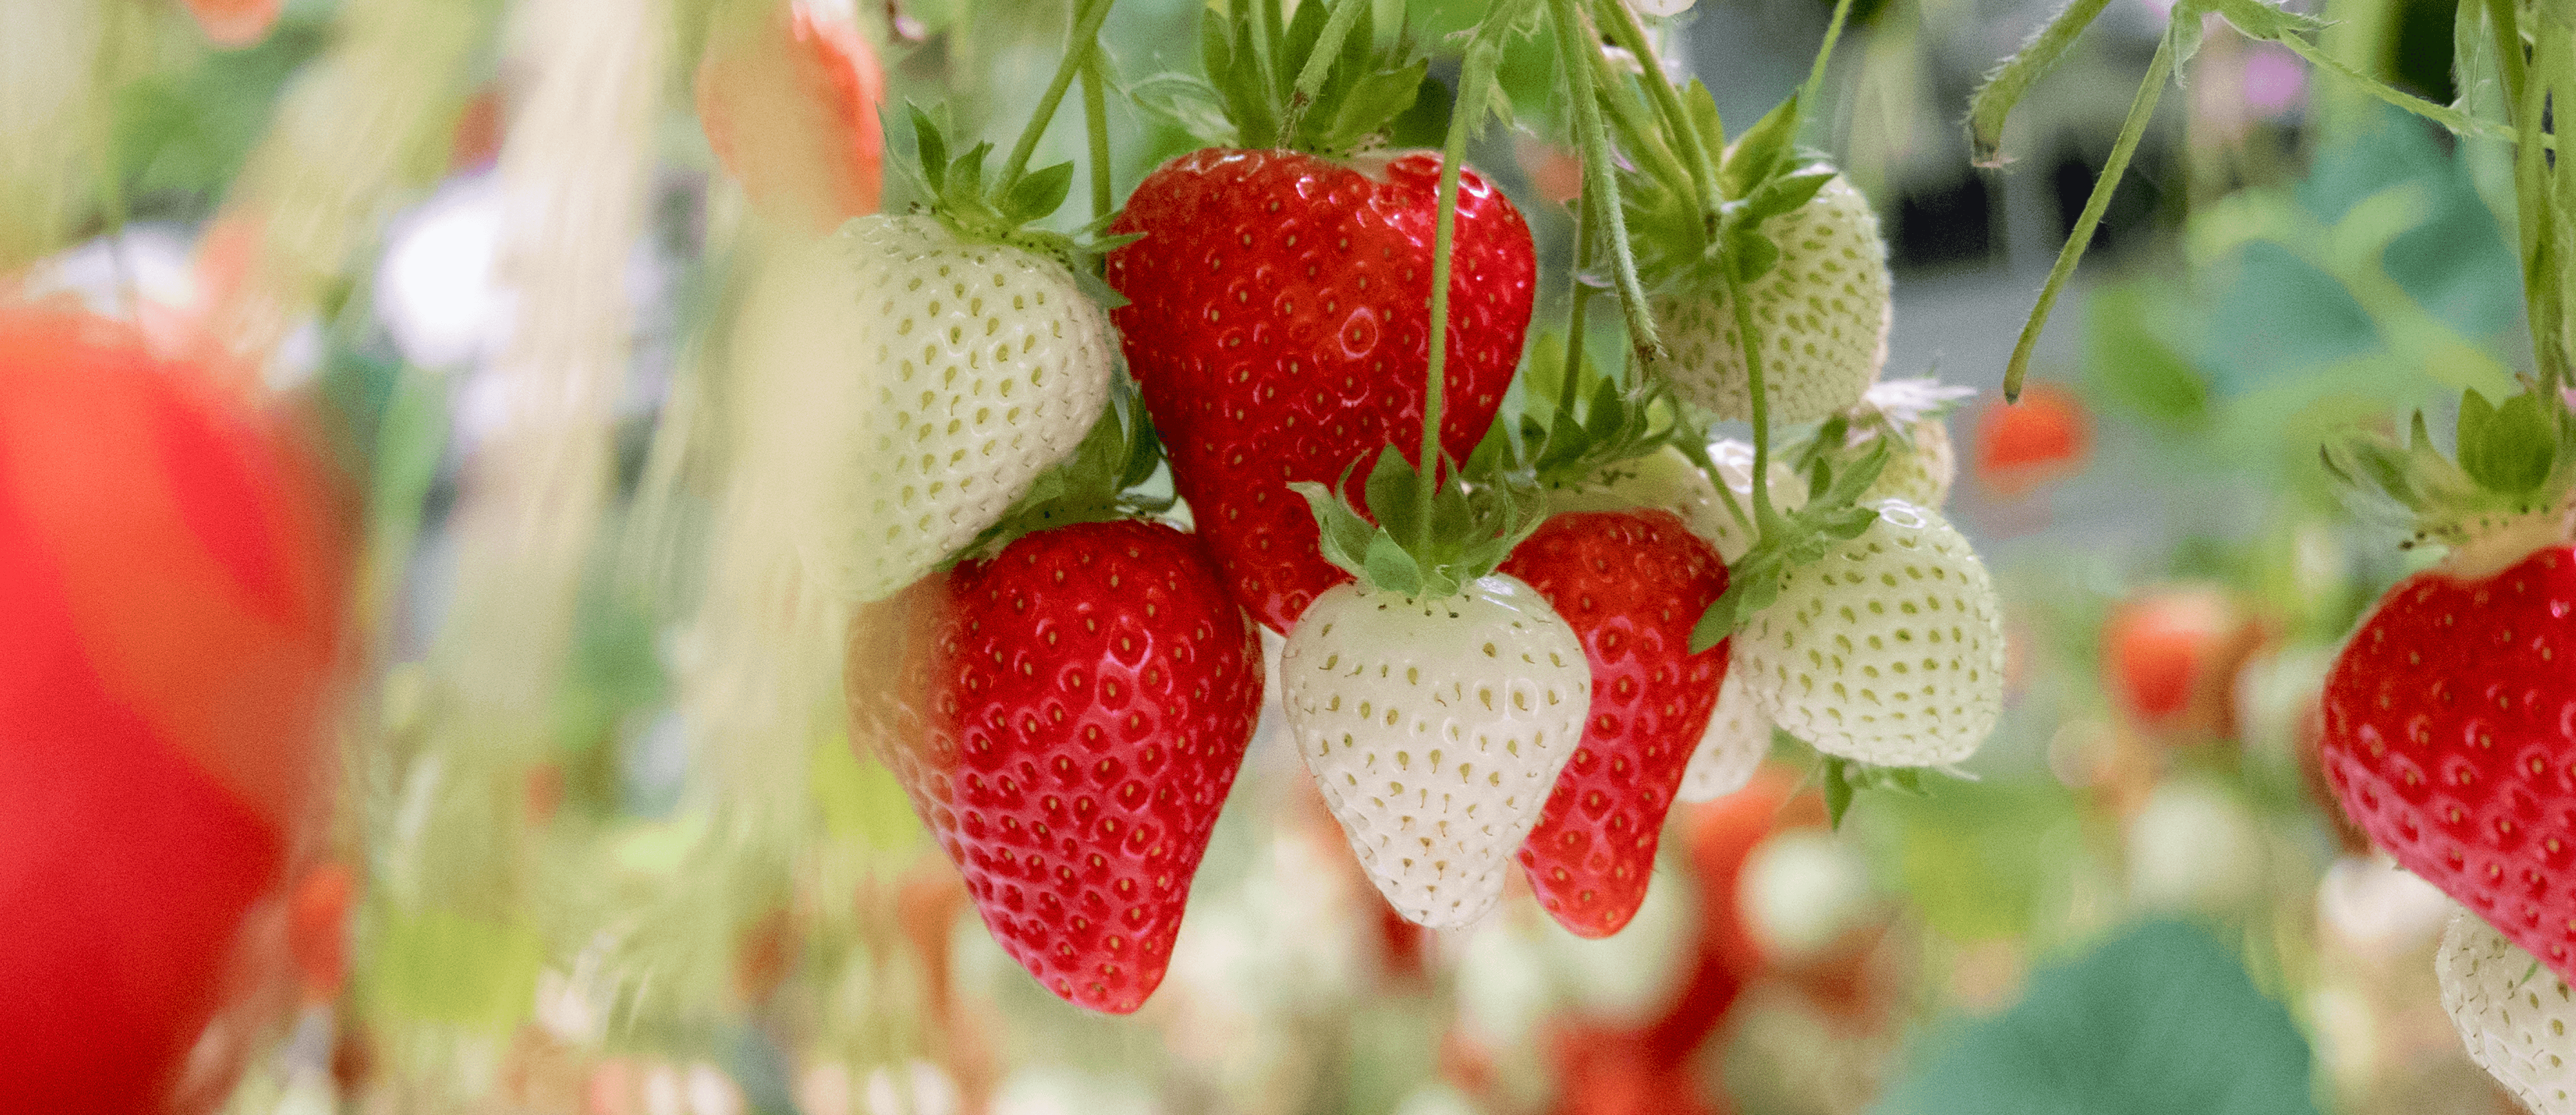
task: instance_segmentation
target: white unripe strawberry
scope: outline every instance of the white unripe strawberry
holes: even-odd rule
[[[1768,754],[1772,740],[1772,724],[1746,692],[1741,669],[1730,669],[1722,685],[1707,727],[1688,762],[1675,797],[1684,802],[1705,802],[1732,794],[1748,785]]]
[[[1884,365],[1892,317],[1891,284],[1878,222],[1865,196],[1837,174],[1805,206],[1766,220],[1760,229],[1781,251],[1776,266],[1749,285],[1751,313],[1761,353],[1771,422],[1785,425],[1818,421],[1859,402]],[[1751,393],[1732,305],[1722,288],[1710,287],[1656,297],[1651,308],[1671,355],[1669,381],[1683,398],[1724,420],[1751,420]]]
[[[1454,596],[1418,600],[1359,581],[1339,585],[1317,598],[1290,633],[1281,656],[1284,708],[1291,735],[1364,869],[1391,905],[1411,922],[1442,928],[1473,924],[1497,903],[1516,852],[1537,822],[1558,774],[1580,741],[1589,706],[1590,676],[1581,642],[1537,592],[1515,578],[1497,574],[1475,579]]]
[[[1955,450],[1944,417],[1957,401],[1974,394],[1973,388],[1943,385],[1934,379],[1925,377],[1886,381],[1869,386],[1859,407],[1854,409],[1848,443],[1859,447],[1874,438],[1889,438],[1893,442],[1886,466],[1861,497],[1864,503],[1892,497],[1937,511],[1946,501],[1956,474]]]
[[[1072,452],[1101,412],[1114,364],[1108,318],[1062,262],[1020,248],[965,239],[928,216],[871,216],[854,219],[807,256],[778,269],[742,321],[736,366],[746,390],[742,436],[797,439],[782,450],[812,470],[800,497],[774,513],[799,520],[808,571],[851,599],[874,601],[910,583],[1000,518],[1045,470]]]
[[[1861,535],[1836,545],[1819,561],[1787,571],[1778,597],[1734,635],[1732,674],[1739,674],[1757,706],[1779,726],[1826,753],[1877,766],[1927,766],[1958,762],[1973,753],[1996,723],[2002,701],[2004,648],[1999,605],[1988,572],[1960,533],[1937,514],[1899,500],[1878,503],[1879,516]]]
[[[2537,1115],[2576,1115],[2576,999],[2567,982],[2466,908],[2456,910],[2434,960],[2442,1004],[2464,1042],[2470,1058]]]

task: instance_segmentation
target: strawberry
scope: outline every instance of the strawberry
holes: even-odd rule
[[[1506,864],[1539,820],[1548,792],[1582,738],[1590,691],[1582,641],[1531,586],[1505,574],[1479,578],[1447,596],[1403,595],[1360,581],[1328,589],[1291,632],[1280,657],[1289,730],[1362,864],[1387,901],[1411,921],[1438,929],[1474,924],[1501,898]]]
[[[1768,218],[1758,227],[1779,249],[1775,266],[1748,286],[1756,341],[1762,350],[1770,420],[1777,425],[1818,421],[1858,403],[1885,363],[1892,312],[1890,279],[1877,219],[1864,195],[1835,173],[1801,205]],[[1698,284],[1656,297],[1652,308],[1673,358],[1668,371],[1676,391],[1720,419],[1748,421],[1752,418],[1749,382],[1732,303],[1721,287]]]
[[[1547,599],[1580,640],[1589,664],[1593,700],[1579,740],[1518,857],[1544,909],[1579,937],[1606,937],[1624,928],[1644,899],[1665,814],[1714,703],[1728,663],[1724,645],[1694,654],[1687,648],[1691,626],[1725,588],[1726,569],[1713,548],[1667,511],[1558,514],[1518,546],[1499,572],[1521,579]]]
[[[1817,562],[1782,573],[1778,597],[1748,619],[1733,650],[1757,707],[1780,727],[1828,754],[1878,766],[1934,766],[1963,760],[1979,746],[2000,715],[2005,647],[1998,604],[1988,572],[1956,529],[1938,515],[1894,499],[1876,504],[1877,516],[1859,536],[1837,544]]]
[[[2179,742],[2236,736],[2237,678],[2245,663],[2264,641],[2264,626],[2246,614],[2225,592],[2211,586],[2169,585],[2142,592],[2116,607],[2104,628],[2102,641],[2106,686],[2116,706],[2140,729]]]
[[[1675,796],[1682,802],[1706,802],[1731,794],[1748,784],[1772,746],[1772,726],[1747,693],[1741,671],[1731,671],[1725,674],[1707,726],[1689,758]]]
[[[1920,507],[1938,509],[1944,505],[1956,475],[1955,451],[1943,416],[1960,400],[1974,393],[1973,388],[1946,386],[1929,377],[1880,382],[1871,386],[1851,413],[1847,445],[1860,447],[1877,438],[1887,439],[1892,452],[1885,467],[1860,498],[1866,503],[1888,498],[1899,498]]]
[[[2370,479],[2416,514],[2420,538],[2454,546],[2440,565],[2395,584],[2354,632],[2326,677],[2320,750],[2324,773],[2350,818],[2399,863],[2452,896],[2563,976],[2576,969],[2576,899],[2563,864],[2576,839],[2576,767],[2563,724],[2576,692],[2560,662],[2576,601],[2576,548],[2567,543],[2566,494],[2576,483],[2576,444],[2533,394],[2518,395],[2497,408],[2472,391],[2461,403],[2457,465],[2434,453],[2419,413],[2409,447],[2364,434],[2327,458],[2340,475]]]
[[[2462,1038],[2470,1058],[2536,1115],[2569,1115],[2576,1112],[2576,1003],[2565,978],[2542,967],[2532,956],[2469,910],[2455,910],[2434,960],[2443,1007]]]
[[[710,31],[710,45],[697,73],[695,99],[708,143],[727,171],[742,183],[756,206],[814,234],[827,233],[846,219],[877,211],[882,181],[884,139],[876,117],[884,101],[884,75],[872,48],[848,21],[820,12],[815,0],[768,4],[758,20],[720,20]]]
[[[1978,418],[1975,434],[1975,472],[1981,484],[2004,496],[2022,495],[2082,469],[2090,453],[2090,419],[2081,402],[2069,392],[2044,383],[2030,385],[2015,403],[1991,400]]]
[[[974,557],[897,597],[898,620],[859,619],[852,640],[898,638],[894,684],[859,674],[867,656],[853,653],[849,686],[854,740],[870,740],[967,882],[968,892],[996,941],[1051,992],[1080,1006],[1118,1014],[1136,1011],[1164,978],[1191,882],[1259,716],[1263,676],[1258,636],[1189,535],[1159,522],[1118,516],[1136,506],[1115,496],[1151,474],[1157,460],[1122,399],[1068,464]]]
[[[340,646],[344,551],[327,482],[288,426],[246,412],[211,386],[201,368],[156,360],[135,330],[99,318],[48,309],[0,310],[0,881],[0,972],[0,1110],[66,1112],[159,1111],[187,1074],[192,1092],[229,1071],[220,1041],[191,1066],[190,1053],[244,973],[288,972],[282,911],[293,857],[332,780],[326,729]]]
[[[1144,237],[1109,254],[1106,277],[1131,303],[1114,312],[1127,358],[1169,447],[1174,484],[1237,597],[1263,623],[1284,633],[1316,595],[1345,578],[1319,555],[1315,524],[1287,484],[1334,481],[1392,442],[1414,457],[1424,409],[1438,156],[1428,152],[1342,157],[1410,99],[1422,66],[1354,50],[1343,53],[1324,92],[1301,117],[1312,126],[1280,134],[1277,89],[1227,60],[1251,50],[1248,3],[1233,25],[1242,47],[1229,46],[1222,18],[1206,18],[1210,79],[1221,84],[1242,146],[1204,149],[1169,161],[1139,184],[1111,232]],[[1527,224],[1508,198],[1472,170],[1460,171],[1439,445],[1452,457],[1466,458],[1490,425],[1519,360],[1535,288],[1535,255]],[[1299,5],[1293,42],[1311,43],[1325,5]],[[1362,13],[1349,41],[1367,44],[1370,18]],[[1295,74],[1305,59],[1293,52],[1274,72]]]
[[[1071,182],[1068,164],[987,191],[982,168],[988,144],[949,161],[936,124],[915,112],[923,163],[933,177],[918,188],[939,200],[931,215],[860,217],[770,274],[738,329],[737,365],[746,377],[744,411],[759,440],[745,443],[740,500],[770,507],[760,521],[788,525],[812,575],[846,597],[873,602],[902,588],[994,524],[1046,469],[1072,452],[1100,413],[1115,361],[1106,315],[1089,292],[1097,281],[1064,261],[1078,251],[1069,239],[1019,230],[1020,223],[1057,208]]]
[[[187,0],[187,7],[208,41],[220,48],[235,49],[256,45],[265,38],[281,13],[284,0]]]

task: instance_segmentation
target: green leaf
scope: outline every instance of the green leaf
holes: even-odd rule
[[[1740,220],[1749,225],[1758,225],[1772,217],[1792,212],[1804,206],[1838,174],[1832,167],[1819,166],[1803,171],[1774,177],[1767,181],[1748,199],[1744,200]]]
[[[1739,285],[1749,285],[1768,273],[1776,266],[1780,256],[1780,249],[1768,236],[1750,227],[1738,228],[1728,239],[1726,261],[1730,274]]]
[[[1193,137],[1212,143],[1232,143],[1237,133],[1228,117],[1223,93],[1206,81],[1194,76],[1167,72],[1151,75],[1120,90],[1129,101],[1147,112],[1171,121]]]
[[[2211,419],[2208,384],[2199,371],[2168,344],[2171,329],[2157,312],[2150,290],[2133,283],[2099,288],[2087,299],[2083,335],[2090,381],[2103,394],[2131,410],[2178,432],[2203,429]]]
[[[938,126],[920,106],[908,104],[916,140],[918,162],[928,177],[928,185],[934,197],[944,193],[947,180],[948,156],[945,141]]]
[[[1838,830],[1841,821],[1849,809],[1855,793],[1846,768],[1846,761],[1832,756],[1824,756],[1822,762],[1822,795],[1828,811],[1829,828]],[[1776,747],[1779,736],[1789,734],[1774,726]]]
[[[1416,559],[1384,531],[1380,530],[1370,540],[1363,563],[1366,577],[1372,584],[1410,597],[1421,595],[1424,587],[1423,572]]]
[[[1872,1115],[1983,1115],[1994,1112],[2117,1112],[2123,1115],[2315,1115],[2312,1054],[2288,1011],[2256,986],[2233,951],[2203,929],[2180,922],[2151,922],[2126,929],[2080,958],[2034,972],[2018,1002],[2000,1016],[1953,1023],[1950,1035],[1920,1044],[1927,1054],[1883,1094]]]
[[[1397,70],[1373,73],[1358,78],[1341,100],[1332,120],[1315,142],[1321,150],[1341,150],[1355,145],[1377,131],[1381,125],[1402,115],[1413,105],[1425,82],[1429,64],[1424,58]]]
[[[1726,156],[1720,175],[1723,192],[1726,198],[1747,198],[1771,177],[1784,161],[1794,140],[1798,120],[1797,97],[1793,95],[1776,106],[1739,138],[1733,150]]]
[[[1003,206],[1004,216],[1018,224],[1043,219],[1060,208],[1068,196],[1074,175],[1074,165],[1067,161],[1028,174],[1011,187]]]
[[[2504,495],[2519,495],[2535,491],[2548,479],[2555,454],[2555,435],[2535,396],[2527,393],[2509,398],[2502,407],[2491,406],[2477,391],[2464,392],[2457,429],[2458,467],[2483,487]]]
[[[2014,56],[1991,72],[1972,98],[1967,123],[1972,162],[1979,167],[1999,167],[2008,160],[2001,153],[2002,135],[2010,113],[2034,83],[2055,67],[2082,32],[2107,7],[2109,0],[2072,0],[2046,23]]]
[[[383,916],[370,963],[365,967],[370,993],[382,1010],[396,1017],[459,1025],[496,1033],[506,1032],[526,1016],[544,955],[544,942],[535,926],[524,921],[498,922],[435,908],[387,911]]]

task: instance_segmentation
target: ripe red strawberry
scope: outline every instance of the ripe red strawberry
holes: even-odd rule
[[[2460,412],[2457,465],[2432,450],[2419,414],[2408,447],[2365,434],[2327,462],[2346,478],[2368,479],[2415,511],[2422,534],[2455,547],[2441,565],[2397,583],[2351,637],[2326,678],[2319,749],[2326,777],[2351,820],[2403,866],[2433,883],[2564,977],[2576,973],[2576,870],[2576,735],[2576,678],[2565,659],[2576,652],[2576,548],[2568,542],[2569,490],[2576,477],[2576,440],[2532,393],[2513,397],[2498,407],[2469,391]]]
[[[1138,186],[1111,232],[1144,234],[1108,256],[1106,279],[1132,303],[1113,312],[1127,357],[1168,446],[1175,483],[1235,596],[1263,623],[1283,633],[1319,592],[1350,578],[1319,556],[1316,523],[1288,482],[1332,482],[1391,442],[1418,457],[1428,351],[1428,318],[1439,157],[1427,152],[1341,162],[1292,151],[1210,148],[1169,161]],[[1520,358],[1535,287],[1535,257],[1527,225],[1507,198],[1479,175],[1462,169],[1444,374],[1443,449],[1463,461],[1489,427]],[[1348,492],[1359,501],[1362,468]]]
[[[1714,548],[1668,511],[1565,513],[1552,518],[1515,549],[1500,571],[1523,579],[1545,597],[1581,640],[1592,676],[1593,698],[1580,744],[1560,775],[1519,858],[1544,908],[1568,930],[1582,937],[1606,937],[1623,929],[1644,900],[1663,823],[1685,768],[1712,711],[1728,662],[1725,643],[1694,655],[1688,649],[1689,633],[1703,611],[1726,589],[1726,568]]]
[[[1125,1014],[1139,1007],[1164,977],[1190,884],[1258,717],[1263,677],[1257,632],[1233,603],[1189,536],[1159,522],[1114,519],[1028,533],[994,555],[921,582],[898,599],[907,629],[893,693],[878,678],[851,678],[855,739],[871,739],[967,882],[970,894],[997,942],[1056,995],[1091,1009]]]
[[[189,1064],[189,1051],[247,972],[288,973],[282,935],[249,932],[254,909],[281,904],[291,857],[329,779],[324,738],[340,630],[341,552],[327,483],[284,428],[237,409],[194,368],[155,360],[135,330],[84,315],[25,309],[0,312],[0,924],[0,1111],[159,1111],[175,1088],[205,1089],[231,1070],[219,1056]]]
[[[1988,402],[1976,423],[1974,465],[1979,482],[2003,496],[2017,496],[2082,469],[2090,452],[2090,419],[2082,403],[2073,394],[2046,384],[2032,384],[2014,404],[1997,399]]]
[[[2402,581],[2354,635],[2329,675],[2324,695],[2325,730],[2321,746],[2327,776],[2352,819],[2399,862],[2472,908],[2517,944],[2563,974],[2576,972],[2576,875],[2567,869],[2576,847],[2576,743],[2569,742],[2568,717],[2576,711],[2576,678],[2559,658],[2576,653],[2576,547],[2549,545],[2494,576],[2466,581],[2438,569]]]

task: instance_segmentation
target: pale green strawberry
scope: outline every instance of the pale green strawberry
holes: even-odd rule
[[[1955,451],[1944,417],[1957,401],[1974,394],[1974,388],[1946,386],[1929,377],[1886,381],[1872,385],[1850,415],[1849,446],[1862,446],[1879,437],[1891,441],[1891,450],[1886,466],[1861,497],[1864,503],[1893,498],[1936,510],[1945,504],[1956,474]]]
[[[1762,354],[1771,423],[1793,424],[1817,421],[1858,404],[1885,362],[1892,315],[1890,278],[1877,219],[1864,196],[1837,174],[1802,207],[1764,222],[1761,229],[1780,249],[1777,264],[1750,285],[1751,314]],[[1672,358],[1667,375],[1678,395],[1723,420],[1751,421],[1751,396],[1732,305],[1721,288],[1703,280],[1689,288],[1656,296],[1650,307]]]
[[[1535,590],[1513,577],[1494,573],[1467,583],[1453,596],[1414,599],[1361,581],[1345,582],[1319,596],[1291,630],[1279,660],[1287,727],[1360,863],[1388,902],[1406,919],[1440,929],[1473,924],[1494,906],[1559,773],[1581,740],[1590,705],[1590,671],[1582,642]]]
[[[1703,735],[1689,759],[1675,798],[1687,802],[1710,801],[1732,794],[1750,784],[1772,744],[1772,725],[1745,689],[1745,669],[1731,669],[1720,687],[1719,695]]]
[[[2466,908],[2456,908],[2434,960],[2442,1004],[2462,1039],[2471,1059],[2536,1115],[2576,1115],[2576,996],[2563,979]]]
[[[1999,605],[1989,574],[1960,533],[1938,514],[1895,499],[1876,504],[1878,516],[1861,535],[1834,545],[1822,558],[1782,573],[1780,594],[1734,634],[1732,673],[1739,673],[1756,704],[1774,723],[1821,751],[1874,766],[1932,766],[1956,762],[1972,754],[1996,723],[2002,702],[2004,647]]]
[[[860,217],[767,280],[738,328],[737,369],[744,391],[745,436],[774,440],[763,456],[792,458],[793,490],[761,492],[794,527],[807,572],[851,600],[874,601],[912,582],[996,522],[1045,470],[1071,453],[1102,411],[1115,349],[1106,315],[1061,261],[1014,246],[966,239],[927,215]]]

